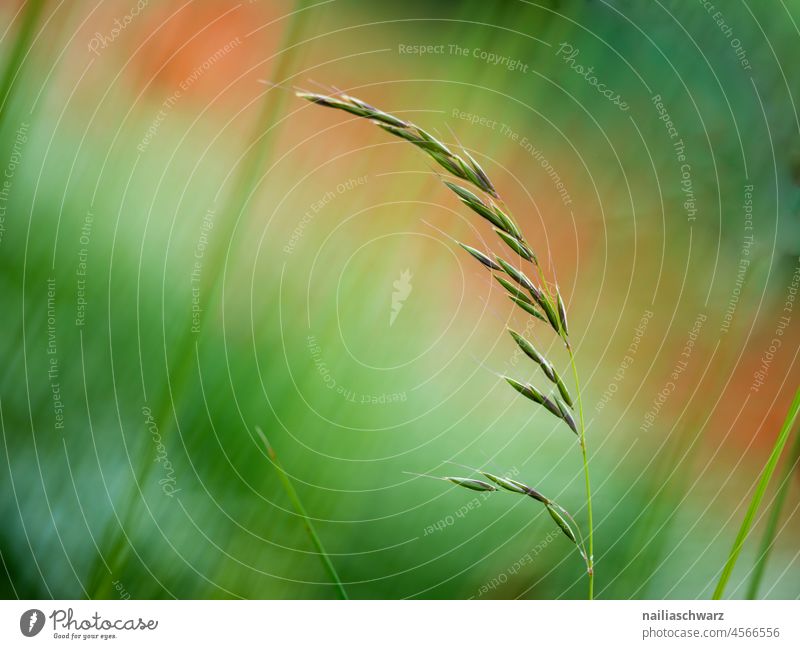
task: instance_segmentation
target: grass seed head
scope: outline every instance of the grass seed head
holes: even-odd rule
[[[384,112],[361,100],[339,92],[332,96],[298,91],[297,96],[313,103],[345,111],[370,120],[394,136],[405,140],[421,149],[448,173],[476,188],[486,195],[485,200],[465,188],[448,181],[444,182],[463,203],[493,225],[498,235],[516,254],[538,266],[538,261],[511,216],[507,214],[495,188],[478,162],[462,146],[463,156],[457,155],[432,134],[416,125]],[[520,271],[497,256],[494,260],[470,246],[459,244],[484,265],[494,270],[501,270],[533,297],[532,301],[514,285],[501,277],[495,276],[515,303],[528,313],[549,323],[572,351],[568,341],[568,329],[565,304],[557,286],[552,301],[547,290],[540,290]],[[587,554],[577,541],[572,528],[560,511],[576,526],[571,516],[536,490],[518,481],[482,472],[492,483],[470,478],[452,477],[443,478],[458,486],[478,491],[497,491],[499,487],[516,493],[529,495],[545,505],[550,515],[565,535],[578,546],[586,562],[590,579],[590,599],[593,591],[593,579],[591,495],[589,489],[588,466],[584,451],[584,471],[586,475],[589,524],[589,550]],[[511,333],[524,352],[541,366],[548,378],[556,384],[560,396],[546,397],[532,385],[521,383],[509,377],[504,377],[514,389],[530,400],[542,405],[556,416],[564,420],[583,441],[583,426],[579,435],[571,410],[573,402],[566,387],[551,364],[518,334]]]

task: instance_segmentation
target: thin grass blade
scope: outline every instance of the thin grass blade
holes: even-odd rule
[[[322,563],[335,585],[342,599],[348,599],[346,591],[330,558],[326,552],[310,518],[303,505],[289,477],[280,463],[274,450],[262,430],[256,426],[256,431],[263,443],[270,461],[275,468],[280,481],[296,512],[303,519],[304,525]]]
[[[748,537],[757,512],[787,441],[792,428],[800,411],[800,388],[798,388],[766,464],[763,469],[755,491],[722,571],[719,581],[713,593],[713,599],[720,599],[724,594],[725,589],[744,545]]]

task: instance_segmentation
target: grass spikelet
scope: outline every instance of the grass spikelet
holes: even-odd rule
[[[458,486],[477,491],[497,491],[497,488],[490,484],[484,481],[469,478],[453,477],[447,476],[444,479],[449,481]]]
[[[532,390],[530,385],[523,384],[510,377],[505,376],[504,379],[516,390],[521,394],[527,398],[537,403],[541,403],[537,398],[537,393]]]
[[[520,290],[513,284],[501,276],[495,274],[494,277],[509,294],[509,295],[517,298],[531,304],[531,301],[525,293]]]
[[[556,287],[557,304],[558,314],[559,319],[563,328],[563,333],[565,336],[568,335],[568,328],[566,312],[566,308],[558,287]]]
[[[538,298],[534,295],[537,304],[541,307],[545,314],[549,323],[555,332],[562,335],[559,319],[551,301],[539,291],[537,290]]]
[[[563,418],[563,415],[558,405],[552,400],[548,397],[532,386],[530,386],[533,391],[537,394],[541,404],[549,411],[554,415],[559,418]]]
[[[497,228],[494,228],[495,233],[515,252],[521,257],[528,261],[533,261],[534,257],[533,254],[525,244],[506,232]]]
[[[476,160],[470,154],[465,148],[463,152],[467,158],[472,169],[478,178],[481,189],[495,198],[499,197],[493,185],[490,180]]]
[[[434,150],[433,145],[420,138],[416,133],[404,128],[396,127],[392,125],[380,123],[377,125],[379,126],[389,133],[407,141],[423,149],[430,151]]]
[[[530,400],[544,407],[555,416],[564,421],[575,433],[579,435],[576,423],[568,407],[560,398],[556,396],[552,398],[546,396],[534,386],[530,384],[524,384],[510,377],[504,376],[503,378],[516,390],[521,394]]]
[[[480,471],[484,476],[504,489],[513,492],[520,494],[527,494],[526,490],[523,485],[510,479],[495,475],[484,471]]]
[[[521,299],[511,294],[510,297],[515,304],[524,310],[531,315],[541,320],[546,322],[545,316],[539,312],[529,300],[525,299]]]
[[[577,544],[577,540],[574,532],[568,523],[554,507],[550,505],[545,505],[550,515],[564,533],[572,542]]]
[[[461,172],[462,177],[464,178],[473,185],[485,191],[482,180],[471,165],[467,163],[464,159],[455,154],[454,159],[455,164],[457,164]]]
[[[532,294],[541,296],[541,294],[532,282],[526,275],[498,256],[494,256],[497,262],[508,275]]]
[[[488,221],[497,228],[504,229],[508,226],[496,213],[477,196],[466,188],[446,180],[445,179],[444,184],[453,191],[464,204]]]
[[[544,505],[551,517],[568,539],[576,545],[580,554],[586,563],[588,570],[592,570],[582,539],[578,539],[567,519],[575,525],[574,518],[562,507],[542,494],[537,490],[519,481],[481,470],[481,474],[504,490],[517,494],[530,497]],[[460,486],[479,491],[499,491],[494,487],[483,481],[466,478],[460,478],[448,477],[443,479],[451,481]]]
[[[357,116],[367,118],[377,122],[395,127],[404,128],[409,126],[408,122],[377,109],[364,102],[342,94],[338,97],[333,97],[317,93],[305,92],[297,92],[297,96],[313,103],[324,106],[334,108],[348,112]]]
[[[537,388],[530,384],[524,384],[506,375],[505,380],[521,394],[532,401],[543,406],[558,417],[562,416],[557,406],[540,392]]]
[[[441,166],[450,173],[455,176],[464,180],[469,180],[464,177],[461,168],[448,156],[444,155],[437,151],[429,151],[429,155]]]
[[[573,406],[573,401],[568,389],[558,373],[549,361],[542,356],[528,340],[513,330],[509,329],[509,333],[524,353],[535,362],[540,365],[547,378],[556,385],[564,401],[571,407]]]
[[[478,196],[469,190],[457,184],[444,179],[443,183],[457,195],[461,200],[467,204],[473,203],[483,205],[488,211],[488,206],[485,206]]]
[[[577,435],[579,435],[578,429],[574,419],[568,407],[563,400],[558,397],[554,397],[555,402],[560,412],[561,416],[568,425],[573,431]]]
[[[501,268],[490,258],[476,249],[462,243],[457,242],[459,245],[482,264],[491,269],[496,270],[501,270]]]
[[[499,476],[483,471],[481,473],[504,489],[512,492],[529,496],[544,504],[549,504],[551,501],[546,497],[535,489],[516,480]]]
[[[563,399],[571,409],[575,406],[571,395],[566,385],[558,374],[554,370],[555,380],[556,384]]]
[[[505,227],[501,228],[520,241],[525,241],[519,229],[511,217],[505,212],[499,208],[496,204],[492,204],[492,208],[500,221],[504,223]]]
[[[524,353],[535,362],[540,365],[546,375],[550,380],[555,382],[555,372],[550,364],[535,348],[530,342],[514,330],[508,329],[509,333]]]
[[[453,159],[457,157],[445,145],[432,135],[420,127],[415,125],[414,127],[420,138],[430,144],[434,149],[439,151],[443,155]]]

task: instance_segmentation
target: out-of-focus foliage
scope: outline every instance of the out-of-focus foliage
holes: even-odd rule
[[[584,383],[596,494],[599,597],[703,597],[709,594],[748,494],[797,382],[798,313],[783,310],[800,254],[797,42],[800,7],[790,2],[726,4],[720,15],[688,2],[335,2],[312,3],[153,3],[132,16],[130,2],[44,3],[27,34],[24,23],[37,4],[4,6],[0,69],[10,81],[0,114],[1,455],[0,592],[6,597],[324,598],[336,594],[253,429],[263,428],[294,483],[351,597],[583,597],[582,565],[541,507],[504,493],[480,494],[408,474],[452,474],[450,461],[512,474],[566,504],[583,502],[575,438],[508,390],[493,371],[540,379],[503,332],[508,321],[522,330],[526,321],[442,231],[480,247],[491,233],[441,189],[423,156],[360,122],[294,100],[291,88],[331,84],[427,126],[449,143],[462,142],[486,165],[542,258],[553,257],[569,307]],[[796,515],[786,520],[764,582],[769,597],[797,597]],[[554,359],[567,360],[545,328],[530,334]],[[748,547],[732,582],[739,587],[754,559]]]

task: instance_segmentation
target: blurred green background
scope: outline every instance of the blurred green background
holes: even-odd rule
[[[574,440],[554,419],[519,399],[494,373],[540,378],[515,352],[504,326],[526,327],[496,285],[443,234],[479,246],[492,233],[452,200],[420,153],[352,116],[304,104],[291,91],[334,86],[464,144],[484,164],[567,299],[584,389],[596,500],[597,595],[604,598],[707,598],[798,380],[798,314],[785,306],[798,265],[800,146],[797,2],[633,2],[312,2],[62,3],[29,1],[2,4],[0,295],[2,306],[0,593],[7,598],[329,598],[337,595],[254,429],[262,428],[295,486],[347,590],[353,598],[572,598],[586,595],[580,559],[540,507],[507,494],[482,495],[411,475],[464,473],[450,462],[507,471],[561,501],[584,522],[580,457]],[[793,485],[761,596],[797,598],[798,488]],[[561,369],[568,359],[546,330],[533,329],[532,337]],[[750,542],[729,593],[741,596],[755,552]],[[392,297],[404,272],[411,289],[398,311]]]

